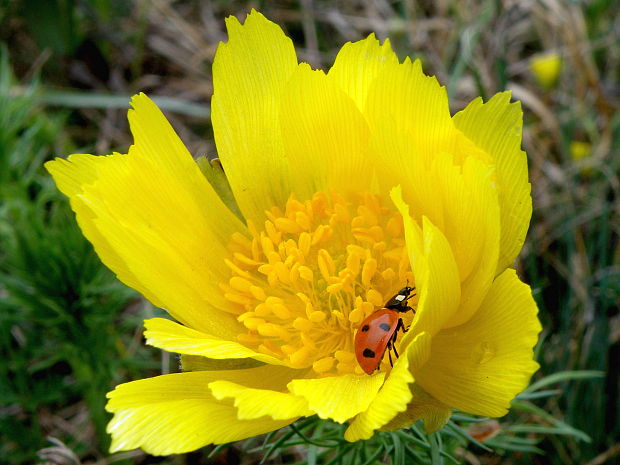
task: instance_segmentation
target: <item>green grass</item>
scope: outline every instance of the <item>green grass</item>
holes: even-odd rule
[[[380,433],[368,442],[343,444],[341,425],[309,419],[270,435],[168,459],[160,463],[232,463],[244,456],[245,463],[381,463],[391,456],[391,463],[465,462],[470,453],[484,463],[528,464],[611,463],[620,460],[620,206],[620,31],[614,21],[620,14],[620,5],[614,0],[521,2],[496,2],[345,1],[336,3],[317,1],[259,2],[260,11],[286,28],[303,59],[327,68],[341,45],[375,31],[380,38],[390,37],[399,56],[422,57],[426,73],[435,74],[448,89],[453,111],[458,111],[472,98],[510,88],[523,103],[525,122],[524,147],[529,157],[534,207],[530,231],[517,270],[533,288],[544,330],[537,352],[541,368],[532,386],[515,401],[510,415],[499,420],[500,434],[480,445],[469,434],[481,420],[458,414],[444,431],[428,437],[416,426],[397,433]],[[217,41],[225,39],[223,18],[230,13],[241,16],[256,4],[245,1],[223,2],[147,2],[38,0],[34,2],[0,2],[1,33],[0,72],[0,352],[0,463],[31,464],[45,447],[72,453],[83,462],[142,464],[152,460],[140,451],[112,457],[107,452],[105,393],[119,382],[155,375],[173,364],[157,350],[143,347],[140,321],[157,311],[118,281],[102,264],[78,228],[66,200],[58,193],[42,165],[47,159],[76,152],[106,153],[125,150],[131,142],[125,119],[128,96],[141,90],[156,96],[194,155],[216,154],[209,122],[210,66]],[[535,82],[527,66],[532,54],[556,50],[564,60],[557,86],[545,90]],[[569,152],[572,140],[591,143],[592,155],[575,161]]]
[[[30,84],[18,98],[11,95],[15,85],[8,63],[6,49],[0,55],[0,161],[1,165],[0,254],[0,352],[6,363],[0,364],[0,438],[0,457],[7,458],[7,463],[32,463],[35,452],[49,444],[45,438],[50,432],[50,426],[68,420],[76,435],[64,438],[78,454],[88,454],[105,449],[109,441],[104,429],[109,417],[104,411],[105,394],[128,369],[139,373],[156,365],[147,361],[141,351],[126,347],[128,337],[140,326],[140,320],[127,313],[128,306],[138,296],[117,281],[111,272],[102,265],[91,246],[83,237],[66,200],[61,196],[41,166],[52,153],[74,149],[62,135],[67,123],[65,115],[46,115],[38,103],[39,84]],[[91,429],[90,434],[80,439],[79,428]],[[76,420],[81,412],[88,412],[88,416]]]

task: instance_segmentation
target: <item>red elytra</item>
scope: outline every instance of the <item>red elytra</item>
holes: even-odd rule
[[[367,317],[360,325],[355,337],[355,351],[357,360],[362,369],[369,375],[379,368],[379,367],[387,349],[391,366],[392,362],[391,352],[393,351],[398,358],[398,354],[394,345],[397,339],[399,329],[406,332],[400,313],[412,310],[407,301],[416,294],[411,294],[415,288],[407,286],[402,289],[387,302],[384,308],[379,309]]]

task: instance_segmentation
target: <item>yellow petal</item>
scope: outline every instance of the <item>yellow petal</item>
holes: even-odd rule
[[[234,399],[234,405],[238,410],[238,415],[239,419],[246,420],[256,419],[267,416],[274,420],[283,420],[305,416],[309,416],[315,413],[308,408],[308,402],[302,397],[298,397],[286,392],[280,392],[272,390],[252,388],[228,381],[219,380],[209,384],[212,393],[216,399],[221,400],[230,398]]]
[[[435,186],[424,192],[424,197],[416,199],[418,203],[424,205],[424,214],[428,216],[430,221],[442,231],[449,243],[459,270],[459,277],[461,284],[461,301],[457,312],[443,327],[455,326],[466,322],[478,308],[494,279],[498,260],[500,236],[500,215],[497,191],[495,187],[495,168],[474,157],[466,157],[461,165],[456,165],[451,155],[443,153],[437,155],[431,165],[430,172],[425,175]],[[418,185],[425,182],[419,175],[413,182]]]
[[[371,85],[378,74],[384,67],[398,65],[398,59],[392,49],[388,38],[381,45],[372,32],[366,39],[355,42],[349,42],[343,45],[338,54],[332,67],[328,73],[329,78],[333,79],[340,87],[356,104],[359,109],[363,111],[366,102],[366,98]]]
[[[500,254],[496,274],[499,274],[506,268],[512,265],[523,245],[531,216],[532,206],[528,177],[526,153],[521,150],[522,128],[522,114],[520,102],[510,103],[510,91],[497,94],[486,103],[479,98],[471,102],[465,109],[454,116],[454,123],[468,138],[485,151],[495,160],[501,220],[501,231]]]
[[[410,173],[410,178],[406,185],[405,200],[416,214],[415,220],[420,221],[421,216],[426,216],[445,235],[454,255],[458,267],[461,286],[461,303],[455,317],[445,324],[452,326],[461,324],[469,319],[479,306],[494,278],[498,260],[500,233],[500,217],[497,191],[495,187],[495,168],[474,156],[467,156],[457,162],[452,154],[437,153],[426,170]]]
[[[59,158],[47,162],[45,166],[52,176],[59,190],[69,198],[72,210],[76,213],[76,219],[84,235],[93,245],[96,252],[106,266],[115,272],[118,278],[128,286],[137,289],[141,284],[137,277],[132,274],[126,264],[94,224],[95,213],[80,196],[83,185],[92,183],[96,180],[99,166],[103,163],[113,163],[116,158],[123,155],[117,154],[108,157],[100,156],[96,157],[88,154],[74,154],[69,157],[70,161]],[[161,306],[160,302],[152,295],[149,299],[155,306]]]
[[[367,189],[371,178],[368,149],[369,131],[365,120],[351,99],[330,79],[320,70],[313,71],[307,64],[302,64],[293,75],[282,97],[281,124],[285,150],[290,162],[292,189],[302,199],[309,199],[315,192],[335,189],[341,191],[359,191]]]
[[[282,361],[274,357],[256,352],[237,342],[227,340],[189,328],[164,318],[152,318],[144,321],[146,329],[144,335],[148,344],[171,352],[190,355],[198,355],[215,359],[230,359],[251,358],[270,364],[283,365]]]
[[[247,438],[278,429],[294,421],[294,419],[276,421],[265,417],[255,420],[238,420],[237,409],[228,401],[218,401],[211,394],[207,385],[217,379],[227,379],[232,381],[251,380],[270,375],[263,367],[250,370],[234,370],[219,372],[196,372],[172,374],[121,384],[108,394],[109,400],[106,409],[114,414],[108,426],[108,431],[112,436],[111,452],[141,448],[152,455],[167,455],[191,451],[209,444],[221,444]]]
[[[232,226],[239,227],[239,222],[223,203],[208,182],[206,182],[197,164],[160,109],[145,94],[141,93],[131,97],[131,104],[133,108],[128,111],[128,119],[134,140],[134,144],[129,151],[134,150],[157,166],[163,172],[168,173],[171,178],[184,181],[187,191],[195,200],[209,204],[211,209],[217,209],[223,216],[223,220],[212,226],[214,232],[224,240],[228,240]]]
[[[372,401],[367,410],[357,415],[345,432],[344,438],[349,441],[354,441],[370,438],[375,430],[387,424],[400,412],[404,412],[411,400],[412,396],[409,386],[414,380],[413,374],[426,362],[430,354],[431,337],[426,333],[422,333],[417,336],[397,360],[389,374],[386,381],[377,395]]]
[[[404,63],[383,66],[371,85],[369,90],[364,114],[369,122],[373,136],[373,148],[377,153],[376,168],[381,174],[379,178],[386,190],[398,184],[406,185],[411,173],[424,171],[437,153],[444,152],[451,153],[454,145],[454,125],[450,116],[447,94],[445,88],[440,86],[435,77],[424,76],[419,59],[412,63],[408,58]]]
[[[360,376],[351,374],[315,379],[296,379],[287,384],[290,392],[307,400],[309,408],[324,419],[332,419],[337,422],[342,423],[368,408],[383,383],[385,373],[380,372],[370,376],[366,375]]]
[[[136,141],[129,154],[98,157],[80,154],[50,162],[46,166],[63,192],[69,196],[79,224],[104,263],[114,271],[121,280],[141,293],[156,305],[166,308],[176,319],[192,327],[231,338],[238,332],[239,324],[233,317],[218,310],[230,305],[216,284],[227,278],[224,267],[213,267],[212,263],[221,263],[228,254],[226,243],[234,231],[244,231],[244,226],[222,202],[202,174],[163,115],[145,95],[138,95],[131,100],[134,107],[129,116]]]
[[[404,198],[418,223],[424,215],[446,236],[459,269],[463,300],[458,311],[448,325],[458,325],[467,320],[479,305],[496,273],[499,235],[497,196],[492,175],[493,159],[466,139],[455,127],[450,116],[445,89],[439,86],[436,79],[423,75],[419,62],[406,63],[390,67],[391,74],[383,70],[371,86],[366,113],[373,134],[372,148],[377,154],[376,171],[384,189],[399,184],[405,187]],[[470,142],[467,147],[462,138]]]
[[[433,337],[431,355],[427,363],[416,374],[416,380],[425,391],[445,404],[469,413],[495,417],[506,413],[512,399],[526,387],[532,374],[537,370],[538,365],[533,359],[533,348],[537,341],[537,336],[541,329],[537,316],[537,307],[528,286],[519,281],[514,270],[508,269],[495,280],[480,308],[466,324],[442,331]]]
[[[450,245],[441,231],[433,225],[428,218],[423,217],[423,228],[419,227],[417,223],[410,218],[408,205],[402,200],[402,189],[398,186],[391,191],[391,198],[402,215],[405,229],[406,244],[416,280],[416,292],[420,295],[414,318],[408,333],[401,339],[401,347],[406,347],[418,333],[425,332],[432,336],[436,333],[449,321],[453,318],[457,310],[461,296],[458,269]]]
[[[280,134],[280,97],[284,87],[297,66],[297,58],[291,40],[285,36],[279,26],[269,21],[258,12],[252,11],[242,26],[233,15],[226,20],[230,41],[219,44],[213,64],[212,124],[219,156],[240,209],[245,218],[260,224],[264,221],[264,211],[275,205],[284,205],[290,194],[290,182],[288,178],[288,168]]]
[[[83,186],[94,183],[98,177],[98,170],[102,163],[113,163],[116,157],[124,157],[121,154],[115,153],[111,156],[95,156],[88,154],[74,154],[70,156],[71,161],[60,158],[57,158],[51,161],[46,162],[44,166],[52,175],[55,182],[59,190],[70,199],[82,193]]]
[[[412,399],[405,411],[395,416],[394,419],[384,426],[380,431],[392,431],[406,428],[412,425],[417,421],[421,419],[424,423],[424,428],[427,433],[435,432],[441,429],[448,421],[452,413],[452,409],[431,396],[416,384],[411,385]]]
[[[401,161],[399,167],[379,163],[377,169],[382,172],[380,176],[387,184],[400,178],[406,189],[403,193],[404,199],[410,207],[416,221],[421,222],[422,216],[426,216],[446,237],[454,255],[459,271],[462,301],[458,312],[448,325],[462,324],[475,312],[496,274],[500,235],[500,217],[493,159],[463,136],[460,132],[444,121],[444,143],[439,152],[426,154],[418,149],[406,139],[384,141],[392,147],[387,153],[409,154],[409,159]],[[442,112],[438,119],[450,117]]]

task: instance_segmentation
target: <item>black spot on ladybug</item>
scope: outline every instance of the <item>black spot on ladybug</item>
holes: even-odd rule
[[[390,330],[390,325],[386,323],[382,323],[378,326],[383,330],[386,331],[386,332]]]
[[[370,328],[370,326],[368,325],[364,325],[361,329],[362,332],[367,332]]]
[[[363,356],[367,358],[374,358],[376,354],[375,353],[375,352],[370,349],[366,348],[363,352]]]

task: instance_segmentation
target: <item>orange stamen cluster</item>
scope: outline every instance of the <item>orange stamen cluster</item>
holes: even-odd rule
[[[382,204],[378,196],[371,194],[358,194],[351,200],[337,194],[318,192],[310,200],[302,202],[290,197],[283,212],[278,206],[266,212],[267,219],[261,227],[250,223],[251,238],[235,232],[230,243],[231,257],[226,263],[232,274],[229,282],[221,285],[232,310],[248,331],[237,336],[240,342],[258,351],[278,358],[295,368],[311,368],[319,375],[362,372],[355,359],[353,337],[358,324],[408,282],[414,283],[404,242],[402,219],[393,206]]]

